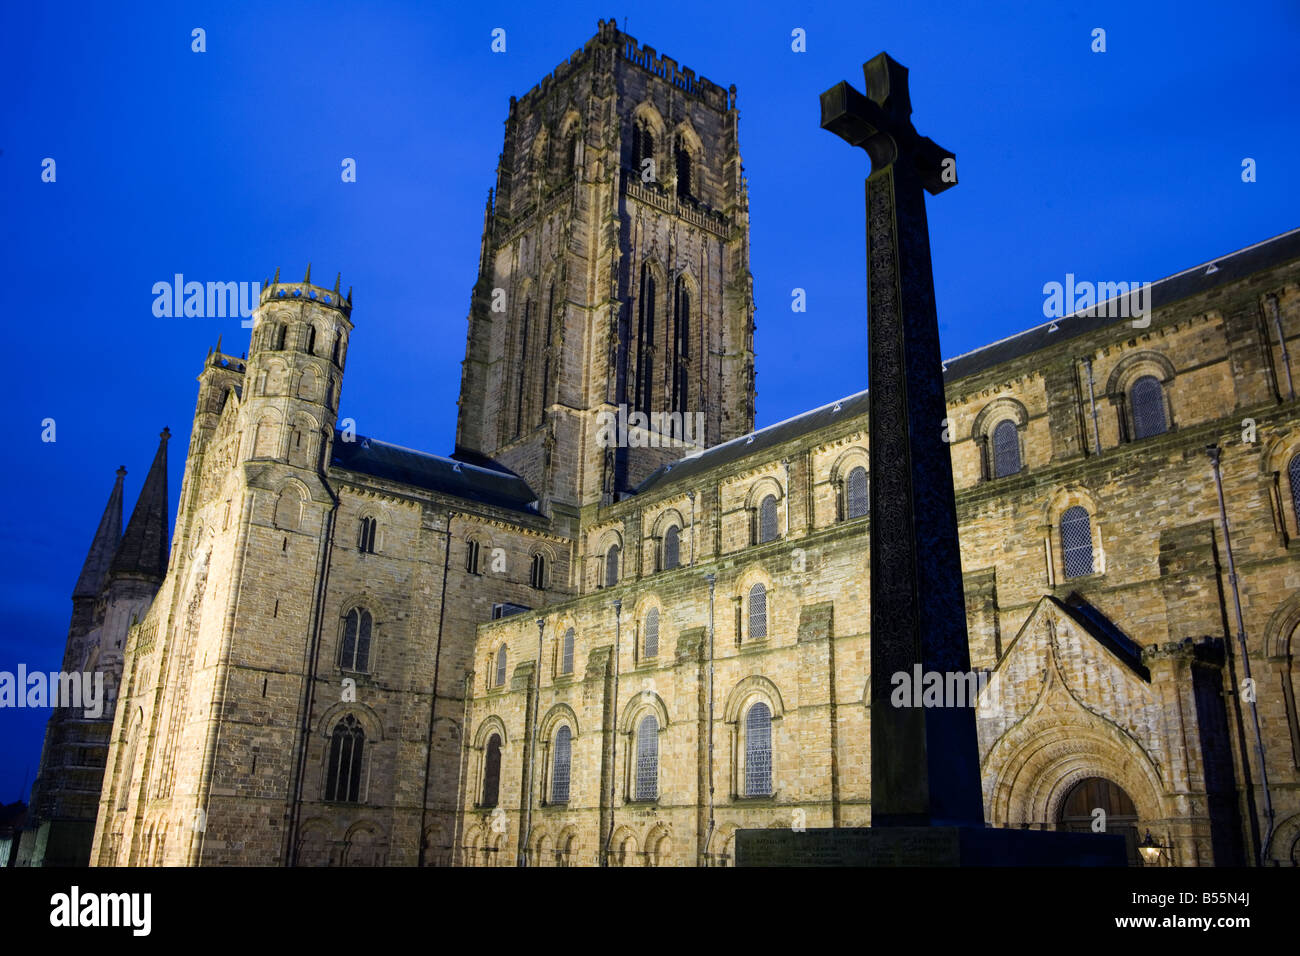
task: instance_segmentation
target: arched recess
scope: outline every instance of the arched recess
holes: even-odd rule
[[[625,825],[620,825],[614,832],[609,843],[609,861],[612,866],[636,866],[639,856],[637,838],[630,828]]]
[[[579,725],[576,713],[568,703],[561,702],[553,705],[546,713],[540,722],[541,740],[548,741],[552,739],[556,730],[561,723],[566,723],[570,728],[575,744],[579,735]]]
[[[291,478],[286,480],[279,491],[274,510],[274,524],[277,529],[286,530],[299,530],[304,515],[304,506],[310,498],[310,492],[304,484],[296,479]]]
[[[310,468],[315,459],[320,427],[315,419],[303,411],[294,415],[289,438],[288,462],[295,467]]]
[[[556,839],[556,860],[557,866],[571,866],[583,862],[581,838],[578,830],[574,825],[570,824],[563,827]]]
[[[375,821],[363,820],[355,823],[349,828],[344,838],[343,865],[351,867],[364,867],[383,866],[386,855],[386,847],[380,826]]]
[[[664,823],[658,822],[651,827],[644,840],[646,865],[657,867],[672,865],[673,858],[672,853],[673,849],[670,831]]]
[[[738,682],[728,696],[724,706],[724,721],[731,723],[739,721],[754,700],[762,700],[767,703],[772,713],[773,720],[781,719],[784,715],[784,702],[777,686],[767,677],[760,675],[751,675]]]
[[[780,634],[774,600],[778,591],[773,580],[764,567],[755,564],[735,581],[734,589],[730,593],[735,642],[738,646],[752,639],[770,640]],[[760,628],[754,616],[757,598],[754,589],[756,585],[762,585],[762,607],[764,617]],[[754,635],[755,630],[762,630],[762,634]]]
[[[1027,409],[1022,402],[1009,396],[1003,396],[988,402],[974,418],[970,437],[975,440],[991,431],[992,427],[1000,420],[1011,419],[1019,429],[1027,425],[1029,417]]]
[[[710,839],[710,844],[707,854],[706,865],[723,867],[734,866],[734,841],[735,833],[738,828],[734,823],[726,823],[719,826]]]
[[[475,733],[473,746],[477,750],[482,750],[491,736],[494,732],[500,736],[503,749],[509,742],[504,723],[501,718],[493,714],[483,719]]]
[[[1276,825],[1269,841],[1267,849],[1267,860],[1273,866],[1300,867],[1300,814],[1295,814],[1284,819]]]
[[[271,409],[263,409],[254,430],[251,453],[250,458],[274,458],[279,457],[280,449],[280,442],[281,420],[278,411]]]
[[[1061,520],[1066,511],[1074,507],[1081,507],[1088,513],[1093,552],[1092,574],[1100,574],[1106,571],[1105,539],[1104,534],[1106,514],[1097,497],[1091,490],[1081,485],[1071,485],[1057,490],[1042,507],[1043,522],[1041,526],[1051,559],[1049,586],[1056,586],[1072,579],[1066,575],[1066,559],[1061,530]]]
[[[1137,433],[1130,398],[1130,391],[1137,380],[1147,376],[1155,378],[1160,384],[1160,400],[1163,405],[1165,431],[1172,431],[1176,426],[1171,390],[1176,376],[1175,367],[1166,355],[1158,351],[1146,349],[1128,355],[1116,363],[1107,381],[1105,392],[1106,398],[1115,411],[1121,442],[1133,441]]]
[[[664,153],[666,145],[666,125],[660,113],[650,101],[644,101],[635,107],[632,114],[629,139],[633,147],[631,158],[631,166],[639,172],[640,168],[638,160],[647,155],[639,130],[649,130],[653,138],[653,146],[647,153],[656,159]]]
[[[1066,797],[1076,783],[1091,776],[1112,780],[1132,798],[1141,821],[1162,821],[1175,815],[1164,801],[1159,769],[1134,739],[1097,716],[1079,714],[1065,720],[1053,719],[1036,720],[1034,713],[1000,738],[990,749],[982,762],[986,817],[995,827],[1054,826]]]
[[[361,725],[364,732],[367,748],[373,743],[378,743],[384,741],[383,725],[377,713],[368,705],[360,701],[346,701],[337,703],[326,709],[317,723],[317,733],[328,740],[331,736],[337,723],[348,714],[352,714]]]
[[[835,493],[835,511],[832,521],[842,521],[850,518],[849,497],[847,483],[851,474],[858,468],[862,468],[869,475],[869,456],[867,450],[861,446],[854,445],[847,448],[836,458],[829,470],[828,479]]]
[[[648,714],[652,714],[656,717],[659,733],[663,734],[669,727],[669,714],[663,699],[656,691],[648,689],[631,696],[622,715],[619,725],[620,732],[626,735],[634,735],[642,718]],[[620,745],[620,751],[627,752],[624,747]]]
[[[299,833],[296,850],[296,865],[306,867],[320,867],[329,866],[333,862],[331,856],[332,842],[329,838],[327,823],[323,819],[314,818],[304,822]]]
[[[1294,594],[1275,609],[1264,629],[1263,647],[1271,686],[1263,691],[1264,695],[1274,689],[1280,690],[1287,724],[1292,766],[1300,770],[1300,664],[1295,659],[1300,650],[1300,594]]]
[[[1274,520],[1285,541],[1300,537],[1300,431],[1288,430],[1276,436],[1269,442],[1261,459],[1261,478],[1268,486],[1274,511]]]
[[[299,378],[297,389],[297,396],[308,401],[320,402],[321,386],[324,380],[324,375],[320,368],[315,365],[308,365],[303,369]]]
[[[670,358],[670,342],[666,336],[672,296],[667,271],[656,256],[649,256],[642,261],[635,278],[634,302],[627,354],[627,378],[632,399],[631,410],[648,414],[666,409],[663,363]]]
[[[560,146],[561,153],[557,158],[557,168],[561,176],[566,178],[574,175],[581,165],[583,147],[581,118],[579,112],[570,105],[559,125],[559,134],[556,141]]]

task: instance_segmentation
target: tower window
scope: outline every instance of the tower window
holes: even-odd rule
[[[480,573],[480,544],[477,540],[471,539],[466,542],[466,561],[465,568],[467,572],[474,574]]]
[[[325,796],[326,801],[358,802],[359,798],[364,750],[364,730],[351,713],[337,723],[331,737]]]
[[[865,468],[858,466],[851,469],[845,481],[844,493],[845,497],[845,519],[853,519],[865,515],[869,512],[868,483],[867,472]]]
[[[569,801],[571,767],[571,729],[566,725],[561,725],[556,734],[553,755],[551,798],[551,804],[563,804]]]
[[[507,646],[503,644],[498,650],[496,658],[495,679],[495,686],[500,687],[504,686],[506,680],[507,660]]]
[[[605,587],[613,587],[618,584],[619,576],[620,546],[616,543],[610,545],[605,558]]]
[[[345,616],[343,638],[340,651],[340,665],[342,669],[357,672],[368,672],[373,622],[372,616],[368,610],[361,608],[354,608]]]
[[[1294,515],[1297,523],[1297,527],[1300,528],[1300,453],[1296,453],[1290,460],[1288,467],[1288,474],[1291,492],[1291,497]]]
[[[481,807],[494,807],[498,804],[502,750],[502,744],[501,737],[494,733],[489,739],[485,751]]]
[[[531,586],[536,589],[543,589],[545,586],[546,570],[546,562],[545,557],[542,553],[533,554],[531,567],[530,580]]]
[[[1020,452],[1019,434],[1015,423],[1008,419],[1001,422],[993,429],[992,438],[993,477],[1002,477],[1018,473],[1022,468]]]
[[[679,136],[675,149],[675,161],[677,182],[676,189],[678,199],[688,201],[694,199],[691,178],[692,172],[692,159],[689,149]]]
[[[1060,521],[1060,529],[1065,566],[1065,577],[1072,578],[1090,574],[1094,571],[1092,538],[1089,512],[1081,506],[1073,506],[1064,512]]]
[[[662,565],[663,569],[668,570],[678,567],[680,563],[680,532],[676,525],[670,525],[664,535]]]
[[[636,750],[636,769],[634,799],[640,801],[657,800],[658,750],[658,725],[656,717],[652,714],[644,717],[638,725]]]
[[[648,659],[656,657],[658,653],[659,613],[658,608],[651,608],[645,620],[644,651],[644,657]]]
[[[633,128],[633,166],[639,177],[645,168],[644,161],[649,159],[653,165],[655,154],[654,133],[643,120],[635,124]],[[652,175],[649,182],[654,182],[656,178]]]
[[[1130,390],[1130,398],[1135,438],[1140,439],[1165,433],[1168,430],[1164,405],[1163,389],[1158,379],[1150,375],[1137,378]]]
[[[565,632],[563,637],[562,646],[560,668],[560,674],[565,675],[572,674],[574,665],[574,653],[575,633],[574,628],[570,627]]]
[[[374,553],[377,527],[377,520],[373,517],[367,516],[360,519],[359,550],[363,553]]]
[[[747,712],[745,732],[745,796],[770,796],[772,792],[772,713],[764,702],[756,702]]]
[[[308,325],[305,333],[304,350],[309,354],[314,354],[316,341],[316,328],[312,325]]]
[[[769,494],[762,499],[757,513],[756,543],[760,544],[772,541],[778,537],[777,503],[775,495]]]
[[[749,640],[767,638],[767,606],[765,586],[761,583],[756,583],[749,591]]]

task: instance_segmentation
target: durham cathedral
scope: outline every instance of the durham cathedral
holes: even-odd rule
[[[40,832],[32,862],[155,866],[732,866],[737,830],[870,825],[868,394],[848,395],[757,431],[748,203],[739,145],[737,96],[618,30],[612,21],[510,108],[471,295],[454,452],[446,458],[360,434],[338,411],[355,319],[351,289],[273,277],[259,294],[246,358],[215,349],[203,361],[173,535],[167,541],[166,440],[124,535],[120,475],[75,591],[65,668],[103,669],[110,698],[102,721],[52,718],[32,804]],[[1133,864],[1184,866],[1300,864],[1300,328],[1300,229],[1175,273],[1151,285],[1148,322],[1116,317],[1102,305],[1042,324],[944,363],[956,500],[985,817],[990,827],[1122,833]]]

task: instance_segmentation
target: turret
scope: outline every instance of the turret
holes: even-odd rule
[[[333,290],[312,284],[310,264],[301,283],[281,282],[278,268],[274,278],[264,286],[254,317],[242,404],[244,435],[240,460],[275,460],[319,474],[329,459],[349,338],[351,330],[351,288],[345,298],[340,291],[341,276],[336,278]]]

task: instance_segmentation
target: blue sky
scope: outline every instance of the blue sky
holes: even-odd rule
[[[0,670],[59,667],[76,577],[119,464],[126,465],[128,517],[164,425],[172,427],[170,487],[174,517],[201,362],[220,334],[229,353],[246,349],[248,334],[235,319],[154,318],[151,287],[178,272],[203,281],[263,280],[278,266],[296,280],[310,260],[317,283],[354,286],[355,326],[341,406],[363,434],[438,453],[451,451],[469,293],[476,269],[484,200],[494,176],[510,96],[524,94],[614,15],[633,37],[739,94],[741,148],[750,189],[760,427],[865,387],[866,345],[862,185],[867,157],[819,128],[818,94],[843,78],[860,87],[862,62],[883,49],[909,68],[916,128],[957,154],[960,186],[928,201],[944,356],[956,355],[1042,321],[1042,285],[1072,272],[1082,279],[1151,281],[1300,225],[1294,161],[1299,154],[1300,15],[1295,4],[1121,3],[797,3],[693,4],[675,18],[662,5],[353,3],[269,3],[8,5],[0,18],[0,292],[9,348],[8,466],[0,474],[3,591]],[[48,712],[0,709],[0,803],[28,796]],[[807,314],[790,313],[791,289],[807,290]],[[491,30],[506,29],[507,52],[490,52]],[[357,183],[340,181],[343,158],[357,160]],[[192,28],[205,29],[207,53],[191,52]],[[791,52],[792,29],[806,30],[807,53]],[[1257,182],[1241,182],[1243,158],[1257,161]],[[43,158],[56,159],[56,182],[41,182]],[[1096,27],[1106,30],[1106,53],[1090,51]],[[56,420],[56,442],[41,442],[44,418]]]

